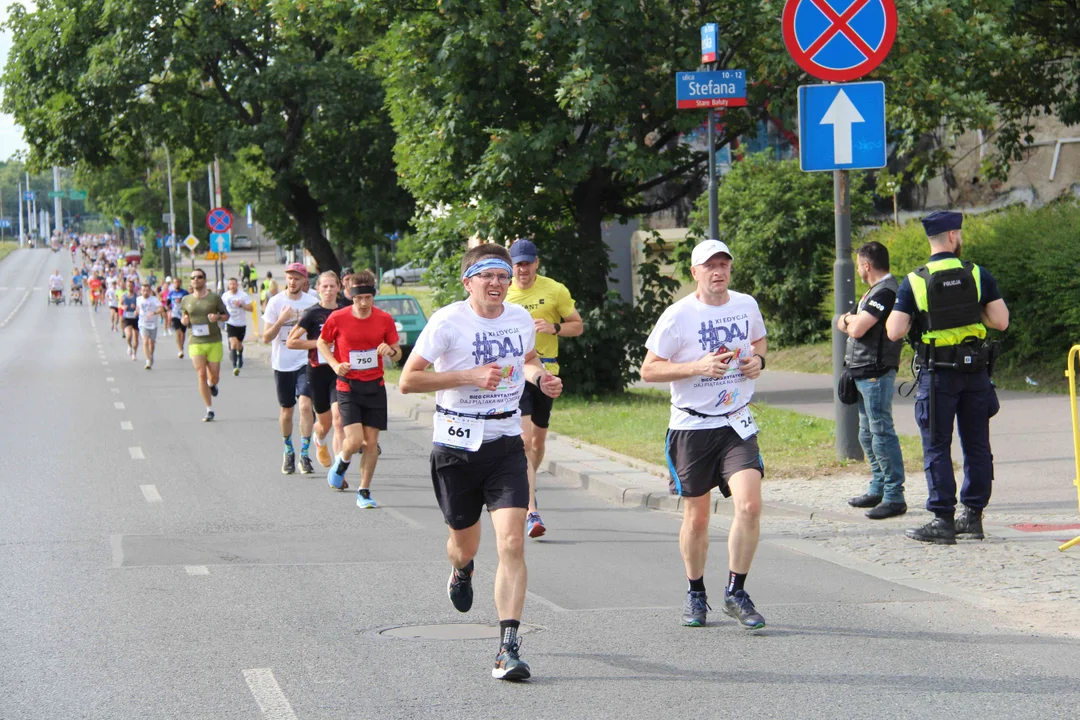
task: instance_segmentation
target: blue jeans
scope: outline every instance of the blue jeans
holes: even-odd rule
[[[878,378],[866,378],[854,380],[858,391],[859,440],[872,472],[869,490],[869,495],[882,496],[883,502],[904,503],[904,465],[899,440],[895,432],[892,415],[892,399],[897,371],[893,370]]]

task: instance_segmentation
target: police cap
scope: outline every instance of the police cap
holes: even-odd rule
[[[921,220],[928,238],[952,230],[960,230],[962,225],[963,216],[960,212],[946,211],[935,211]]]

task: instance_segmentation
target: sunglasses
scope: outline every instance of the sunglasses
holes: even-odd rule
[[[203,275],[192,275],[191,278],[193,280],[197,279],[201,279],[205,280],[207,276]]]

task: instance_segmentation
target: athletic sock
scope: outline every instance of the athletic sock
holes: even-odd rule
[[[473,571],[474,567],[474,561],[470,560],[468,564],[463,568],[455,568],[455,573],[459,579],[468,579],[471,575]]]
[[[286,454],[294,454],[295,452],[291,436],[286,436],[282,439],[284,439],[285,450]]]
[[[238,367],[243,368],[243,350],[241,349],[236,351],[237,355]]]
[[[234,368],[238,367],[237,362],[237,351],[233,348],[230,352],[230,357]]]
[[[301,456],[306,457],[308,456],[311,441],[311,437],[309,436],[307,437],[302,437]]]
[[[362,489],[358,489],[358,494],[362,497],[366,499],[370,499],[370,489],[364,488],[360,488]]]
[[[336,459],[335,474],[344,475],[348,468],[350,464],[350,462],[345,461],[340,453],[339,453]]]
[[[508,646],[516,644],[518,631],[521,623],[517,620],[500,620],[500,628],[502,635],[502,646]]]
[[[729,575],[729,579],[726,592],[731,594],[744,589],[744,584],[748,573],[736,573],[730,570]]]
[[[688,578],[689,584],[688,591],[699,592],[705,592],[706,588],[705,587],[703,576],[695,580]]]

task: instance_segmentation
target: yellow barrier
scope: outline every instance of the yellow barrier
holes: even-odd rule
[[[1080,505],[1080,426],[1078,417],[1077,394],[1077,378],[1076,361],[1080,353],[1080,345],[1074,345],[1070,350],[1065,375],[1069,380],[1070,404],[1072,419],[1074,450],[1075,475],[1073,482],[1078,491],[1078,505]],[[1080,535],[1072,540],[1060,546],[1058,551],[1064,551],[1080,543]]]

